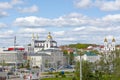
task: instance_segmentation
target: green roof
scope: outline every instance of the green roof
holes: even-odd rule
[[[97,56],[97,54],[90,52],[89,52],[84,53],[88,56]]]
[[[96,56],[98,55],[92,52],[86,52],[85,54],[88,56]],[[80,55],[75,53],[74,56],[78,56]]]
[[[79,56],[79,54],[74,54],[74,56]]]

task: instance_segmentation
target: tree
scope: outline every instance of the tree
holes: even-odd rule
[[[70,64],[71,65],[75,64],[74,63],[74,55],[75,54],[71,53],[69,54]]]
[[[26,68],[30,68],[30,60],[27,60],[26,67],[25,65]]]
[[[120,78],[120,71],[119,73],[120,69],[120,50],[117,50],[109,52],[100,54],[102,55],[101,59],[98,64],[99,68],[98,70],[102,72],[102,74],[104,77],[103,76],[104,80],[119,80]]]
[[[113,74],[112,79],[116,80],[120,80],[120,71],[119,73],[120,69],[120,50],[116,50],[113,52],[111,52],[115,54],[115,56],[113,62],[113,67],[112,76]]]
[[[92,71],[92,63],[91,63],[87,61],[82,61],[82,79],[85,80],[95,80],[95,78]],[[76,62],[75,70],[75,74],[77,78],[77,80],[79,80],[80,76],[80,62]]]

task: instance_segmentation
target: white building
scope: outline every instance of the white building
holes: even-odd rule
[[[82,60],[84,60],[90,62],[95,62],[100,60],[101,56],[91,52],[86,52],[85,54],[81,56]],[[75,61],[80,61],[80,56],[78,55],[76,56],[75,57]]]
[[[56,49],[57,47],[57,42],[53,40],[50,32],[49,32],[47,36],[46,40],[39,40],[38,34],[35,38],[34,34],[32,35],[32,39],[31,46],[28,47],[28,52],[32,52],[31,53],[35,52],[35,53],[40,50],[52,49]]]
[[[106,52],[110,52],[115,50],[115,39],[113,38],[111,42],[108,42],[108,41],[106,37],[104,40],[104,51]]]
[[[3,61],[8,64],[12,64],[11,65],[15,64],[19,64],[23,63],[23,53],[25,52],[17,51],[0,51],[0,63],[3,63]]]
[[[50,67],[57,69],[57,67],[62,65],[66,64],[67,60],[66,62],[66,58],[67,57],[63,56],[63,52],[57,47],[57,42],[53,40],[51,35],[50,32],[49,32],[46,40],[39,40],[35,39],[35,37],[33,36],[31,44],[32,45],[28,47],[32,49],[30,50],[34,50],[33,51],[29,51],[30,49],[28,50],[29,54],[29,56],[28,54],[29,58],[31,66],[31,67],[35,67],[36,66],[41,68],[43,72],[46,68],[52,68]]]
[[[66,59],[63,55],[63,54],[60,50],[49,49],[41,51],[40,51],[34,54],[31,54],[29,55],[31,67],[33,67],[37,66],[43,69],[41,70],[43,71],[48,68],[52,68],[51,67],[56,69],[57,67],[62,65],[66,64]]]

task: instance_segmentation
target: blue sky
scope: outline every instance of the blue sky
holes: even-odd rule
[[[60,45],[76,43],[86,43],[103,44],[103,41],[106,36],[110,42],[112,38],[115,37],[117,45],[118,44],[120,43],[120,35],[119,37],[120,29],[120,4],[120,0],[0,0],[0,47],[5,47],[12,46],[14,41],[14,36],[17,36],[17,44],[20,45],[26,45],[31,42],[31,37],[33,33],[36,34],[34,35],[39,34],[39,39],[41,40],[45,40],[48,33],[49,31],[53,37],[53,39],[57,41],[59,46]]]

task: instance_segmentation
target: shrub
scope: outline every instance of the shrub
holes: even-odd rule
[[[72,80],[77,80],[76,77],[73,77]]]

